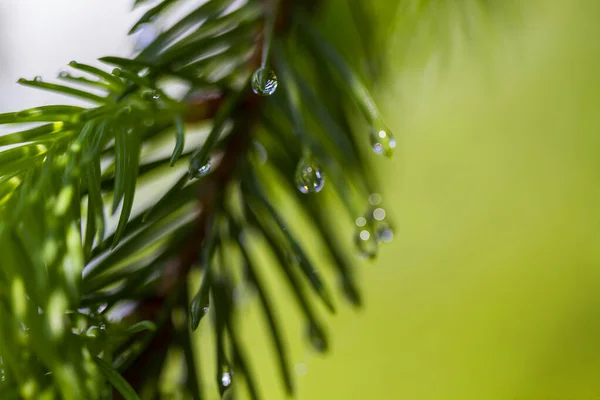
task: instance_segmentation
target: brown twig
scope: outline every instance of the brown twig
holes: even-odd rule
[[[208,222],[218,206],[224,192],[235,176],[236,169],[251,143],[252,127],[258,120],[261,99],[246,88],[247,93],[232,112],[236,119],[245,121],[242,127],[238,126],[229,136],[222,152],[223,156],[216,169],[204,180],[198,201],[199,212],[194,229],[178,256],[168,264],[168,270],[163,273],[162,280],[157,287],[155,296],[142,300],[138,309],[145,319],[155,320],[168,304],[168,299],[179,291],[187,290],[185,280],[190,270],[197,262],[197,257],[210,228]],[[124,376],[135,389],[139,389],[147,378],[156,376],[149,374],[148,368],[153,366],[152,360],[163,357],[174,341],[175,330],[169,317],[166,322],[157,332],[142,355],[125,371]],[[214,117],[223,101],[223,93],[199,93],[188,98],[192,113],[185,119],[189,122],[196,122]],[[275,35],[281,35],[289,28],[292,16],[292,10],[297,0],[281,0],[275,26]],[[263,26],[262,22],[257,25],[253,54],[248,61],[247,68],[252,71],[260,66],[263,35]],[[311,10],[318,0],[312,0],[305,3]],[[265,0],[265,7],[271,6],[273,1]]]

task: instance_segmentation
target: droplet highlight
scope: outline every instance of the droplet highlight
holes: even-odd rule
[[[396,141],[394,137],[389,130],[380,124],[380,126],[372,126],[369,131],[369,136],[371,145],[375,153],[389,157],[393,156],[393,152],[396,147]]]
[[[228,366],[224,366],[222,373],[221,371],[220,380],[220,384],[223,389],[224,389],[230,386],[232,382],[232,373],[229,368]]]
[[[380,204],[382,200],[382,196],[380,194],[376,193],[372,193],[369,197],[369,203],[374,206],[378,205]]]
[[[373,218],[378,221],[382,221],[386,216],[386,213],[384,209],[382,208],[376,208],[373,212]]]
[[[278,81],[275,73],[271,70],[265,67],[261,67],[254,72],[251,81],[251,85],[253,90],[255,94],[262,96],[269,96],[273,94],[276,90],[278,85]]]
[[[160,95],[158,91],[147,91],[142,94],[142,98],[147,101],[155,101],[159,99],[160,99]]]
[[[199,167],[196,172],[194,176],[196,178],[200,178],[205,176],[210,173],[212,165],[212,164],[210,161],[205,164]]]
[[[376,237],[374,233],[369,226],[359,227],[356,233],[355,238],[355,244],[358,250],[361,257],[367,259],[374,259],[377,255],[378,249],[378,245]]]
[[[190,323],[193,332],[197,329],[199,325],[201,320],[208,314],[210,307],[210,299],[207,293],[198,293],[192,300],[190,306]]]
[[[304,194],[317,193],[323,189],[325,182],[325,175],[322,171],[320,166],[316,160],[311,155],[307,154],[300,161],[297,167],[295,175],[296,185],[299,191]]]

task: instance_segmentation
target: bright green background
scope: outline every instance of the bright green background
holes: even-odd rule
[[[286,322],[286,332],[299,340],[292,343],[294,363],[306,363],[307,374],[298,378],[299,400],[352,399],[461,400],[600,400],[600,249],[598,240],[600,216],[600,40],[600,6],[597,1],[536,1],[520,9],[497,5],[491,17],[482,16],[466,1],[459,7],[438,7],[423,14],[420,31],[406,40],[405,31],[417,28],[400,23],[387,53],[392,63],[391,75],[378,90],[383,112],[399,143],[394,161],[377,160],[383,177],[385,201],[397,224],[395,243],[384,248],[378,262],[361,266],[361,280],[367,306],[357,314],[340,301],[340,312],[328,321],[333,340],[332,352],[324,358],[313,353],[303,341],[294,306],[289,302],[278,303]],[[266,399],[284,399],[261,315],[252,306],[242,312],[247,331],[245,337]],[[452,19],[461,14],[471,21],[470,31],[460,31]],[[213,360],[206,341],[204,356]],[[285,295],[285,288],[272,288]]]

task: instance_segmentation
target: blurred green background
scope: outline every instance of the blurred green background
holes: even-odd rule
[[[385,52],[391,64],[386,78],[376,87],[382,110],[399,143],[394,161],[377,160],[387,206],[397,224],[394,243],[384,248],[378,262],[361,265],[360,273],[367,306],[357,313],[344,306],[329,323],[333,341],[331,354],[323,358],[310,351],[306,342],[292,342],[300,399],[521,400],[600,400],[600,185],[600,74],[600,4],[595,1],[495,3],[487,14],[474,2],[457,2],[408,2],[390,17],[389,12],[381,14],[386,21],[381,29],[393,34]],[[254,350],[255,366],[267,399],[284,399],[260,317],[251,307],[244,314],[247,345]],[[292,304],[279,303],[287,324],[286,331],[293,337],[301,338],[302,326],[294,320]]]
[[[339,298],[337,315],[326,319],[332,339],[332,351],[324,357],[311,351],[293,305],[277,277],[268,277],[290,341],[300,400],[351,399],[464,400],[600,400],[600,168],[600,17],[600,2],[593,0],[515,2],[406,0],[397,9],[393,1],[376,1],[374,18],[381,41],[384,77],[375,88],[385,119],[399,142],[393,161],[373,158],[380,176],[385,204],[396,224],[395,241],[383,248],[378,262],[361,264],[359,274],[365,297],[365,308],[355,312]],[[285,399],[262,318],[252,301],[241,311],[245,342],[265,399]],[[342,0],[333,2],[324,26],[348,58],[359,57],[357,36]],[[67,63],[72,56],[66,52],[57,64],[29,62],[2,75],[3,91],[18,77],[11,73],[35,75]],[[201,324],[199,358],[208,377],[214,376],[209,324]],[[0,0],[0,17],[7,31],[17,0]],[[30,105],[12,85],[16,97],[3,96],[2,111]],[[93,17],[108,20],[126,10],[104,8]],[[121,38],[126,32],[107,25],[99,28]],[[113,43],[93,52],[98,57],[112,52]],[[332,24],[336,11],[344,16]],[[5,49],[1,54],[21,55]],[[22,15],[37,15],[33,9]]]

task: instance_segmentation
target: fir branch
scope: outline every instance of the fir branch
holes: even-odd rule
[[[307,63],[329,63],[333,74],[349,79],[351,101],[362,106],[383,153],[390,153],[392,136],[380,127],[380,118],[373,101],[357,74],[309,24],[320,1],[251,1],[228,13],[232,0],[212,0],[202,4],[168,28],[134,58],[103,57],[100,61],[118,67],[110,71],[73,61],[68,66],[92,77],[75,77],[65,70],[58,75],[65,85],[33,79],[19,82],[95,102],[96,107],[48,106],[0,115],[0,124],[46,123],[0,137],[0,185],[0,249],[6,256],[7,266],[0,274],[0,315],[6,323],[0,327],[0,354],[8,388],[17,388],[23,398],[110,398],[101,371],[124,397],[149,385],[153,393],[169,349],[180,345],[186,350],[187,384],[193,398],[202,398],[202,382],[197,379],[188,324],[195,328],[210,302],[215,318],[218,372],[223,375],[233,370],[245,376],[251,397],[260,398],[236,327],[232,285],[237,281],[256,285],[278,355],[278,362],[288,393],[294,391],[286,354],[274,311],[252,260],[251,249],[244,237],[261,236],[267,242],[306,320],[310,343],[320,351],[327,351],[329,338],[312,305],[314,293],[332,313],[335,302],[294,229],[278,208],[261,170],[286,178],[275,186],[299,199],[303,212],[315,221],[312,228],[327,245],[347,298],[357,306],[361,303],[351,264],[333,237],[335,233],[313,199],[298,192],[320,192],[325,173],[313,157],[319,157],[329,176],[327,183],[344,200],[339,204],[355,219],[359,198],[366,198],[371,190],[348,116],[340,111],[345,100],[338,94],[333,104],[310,92],[311,72],[290,67],[293,56],[288,47],[302,40],[309,43]],[[162,197],[152,205],[136,206],[144,179],[172,167],[180,171]],[[204,279],[183,326],[171,320],[171,311],[188,303],[186,280],[194,266],[201,269]],[[384,222],[370,207],[357,231],[358,244],[377,247]],[[200,146],[189,146],[189,125],[210,122],[210,133]],[[183,79],[190,87],[183,97],[169,96],[161,81],[170,78]],[[144,14],[133,30],[177,5],[177,1],[165,0]],[[262,169],[252,154],[252,142],[261,139],[271,158]],[[170,136],[175,145],[167,155],[147,153],[152,144]],[[125,300],[134,301],[120,322],[111,322],[107,315],[120,308]],[[269,62],[272,58],[284,81],[283,89],[274,94],[278,82]],[[242,251],[240,257],[226,257],[226,248],[233,244]],[[309,131],[322,120],[326,137]],[[236,277],[241,268],[247,269],[246,277]],[[229,384],[222,384],[221,395],[229,390]],[[20,354],[14,349],[28,349],[32,351]],[[23,362],[34,366],[25,371]],[[187,174],[179,167],[189,165]]]

